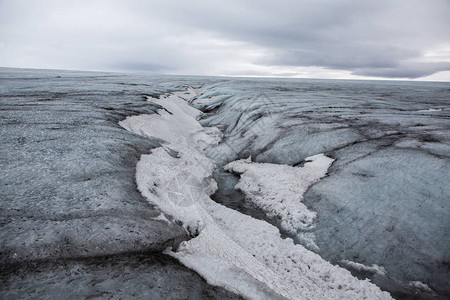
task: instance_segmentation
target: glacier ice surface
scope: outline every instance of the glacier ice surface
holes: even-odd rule
[[[351,275],[347,270],[330,264],[314,253],[299,245],[295,245],[291,239],[282,239],[277,228],[269,224],[228,208],[211,200],[209,196],[216,191],[217,185],[212,176],[215,165],[214,161],[204,155],[203,149],[208,138],[197,139],[204,133],[202,127],[197,126],[196,114],[185,108],[189,103],[179,101],[180,94],[176,93],[166,98],[160,98],[159,104],[173,113],[169,115],[161,113],[150,115],[143,121],[140,117],[130,117],[119,124],[125,128],[144,136],[154,137],[160,133],[160,128],[170,127],[174,129],[168,134],[165,146],[178,152],[176,156],[171,155],[162,147],[152,150],[151,154],[143,155],[137,165],[136,176],[138,188],[145,197],[163,211],[181,222],[193,238],[179,244],[175,249],[168,248],[165,252],[199,273],[211,284],[218,285],[247,298],[256,299],[274,298],[300,299],[365,298],[390,299],[390,295],[368,281],[359,280]],[[313,161],[300,168],[292,170],[301,190],[324,175],[332,160],[322,155],[309,158]],[[210,146],[217,144],[214,134],[210,140]],[[241,171],[242,166],[237,161],[234,171]],[[311,213],[304,210],[297,215]],[[282,166],[272,165],[272,170]],[[179,108],[169,106],[176,104]],[[158,169],[153,168],[157,163]]]
[[[105,255],[124,264],[96,264],[100,259],[93,258],[95,272],[88,277],[97,280],[133,264],[134,259],[123,253],[157,250],[191,237],[185,228],[147,202],[136,189],[134,168],[140,156],[161,145],[172,160],[178,153],[158,139],[147,139],[123,130],[117,123],[131,116],[155,114],[162,108],[153,101],[164,95],[191,87],[201,87],[206,92],[191,99],[192,105],[206,112],[199,121],[205,127],[220,127],[224,136],[218,146],[207,148],[204,152],[218,164],[213,176],[220,186],[215,195],[221,203],[264,219],[264,213],[241,204],[245,197],[233,189],[240,179],[236,176],[219,170],[228,163],[251,156],[254,162],[284,164],[302,167],[305,158],[321,152],[335,160],[326,177],[307,190],[303,200],[309,210],[317,213],[313,230],[320,255],[338,265],[345,260],[368,266],[376,265],[386,269],[386,275],[350,270],[362,278],[368,278],[397,297],[449,297],[448,278],[449,223],[448,154],[450,135],[448,116],[448,83],[272,79],[246,79],[139,75],[39,70],[1,69],[0,73],[1,129],[1,230],[2,271],[17,264],[35,266],[37,273],[27,267],[17,269],[19,273],[3,272],[2,277],[8,284],[1,293],[52,293],[52,286],[59,289],[85,281],[81,275],[71,282],[63,265]],[[163,287],[174,288],[166,279],[171,278],[182,285],[196,277],[174,261],[162,256],[157,261],[164,259],[165,271],[158,273],[152,268],[134,268],[130,288],[140,286],[139,274],[149,273],[149,282],[154,282],[153,274],[166,283]],[[203,283],[191,290],[195,294],[205,287],[213,297],[223,292],[211,289]],[[45,278],[60,278],[61,286]]]
[[[141,155],[160,145],[156,140],[152,140],[130,133],[119,126],[118,122],[131,115],[154,114],[158,108],[147,101],[146,95],[158,95],[186,88],[186,78],[49,70],[28,70],[0,68],[0,185],[0,278],[2,283],[0,298],[39,298],[62,299],[86,297],[108,298],[113,295],[117,297],[180,298],[233,298],[238,296],[223,289],[210,286],[199,276],[168,256],[154,253],[188,238],[186,231],[167,216],[163,217],[160,210],[150,204],[138,191],[135,181],[135,167]],[[202,84],[194,78],[188,82],[193,86]]]
[[[423,290],[414,290],[408,283],[412,280],[423,282],[440,295],[450,295],[448,280],[450,272],[448,267],[450,242],[450,192],[448,183],[450,176],[449,160],[450,138],[448,83],[315,80],[282,80],[270,79],[251,82],[245,79],[236,79],[221,86],[216,83],[211,89],[234,95],[224,101],[220,107],[200,120],[204,126],[222,126],[224,134],[223,142],[206,150],[207,155],[217,161],[220,166],[251,155],[254,162],[299,165],[307,157],[321,152],[335,160],[326,177],[306,191],[304,201],[308,209],[318,213],[313,231],[321,255],[336,264],[346,260],[366,265],[379,265],[387,270],[386,276],[362,274],[352,270],[356,275],[369,278],[398,297],[434,297]],[[252,211],[237,204],[245,197],[224,197],[232,194],[230,186],[239,182],[232,176],[227,177],[218,172],[220,203],[246,211]]]

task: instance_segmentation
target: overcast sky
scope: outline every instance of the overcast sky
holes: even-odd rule
[[[131,1],[119,0],[54,1],[44,0],[0,0],[0,66],[115,71],[140,71],[165,74],[267,76],[329,78],[377,78],[441,80],[450,81],[450,0],[322,0],[248,0]]]

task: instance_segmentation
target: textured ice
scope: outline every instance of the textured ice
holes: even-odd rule
[[[307,190],[303,200],[309,211],[318,212],[311,233],[315,235],[320,255],[333,263],[346,267],[341,261],[346,260],[367,266],[378,265],[386,270],[386,275],[347,268],[361,278],[369,278],[396,297],[450,297],[449,276],[450,221],[449,160],[450,136],[449,83],[267,79],[249,79],[132,75],[119,74],[0,69],[0,128],[2,140],[0,144],[1,188],[0,236],[2,289],[0,297],[52,297],[63,291],[80,291],[82,296],[106,298],[105,289],[119,284],[117,295],[128,295],[132,291],[158,298],[197,297],[228,298],[231,294],[223,295],[163,254],[155,259],[166,267],[160,272],[153,268],[131,268],[135,259],[126,252],[144,252],[143,257],[151,259],[155,256],[146,251],[157,251],[198,234],[195,225],[188,229],[147,202],[135,187],[135,167],[141,154],[162,153],[169,162],[184,154],[160,139],[148,139],[125,131],[117,123],[129,116],[162,114],[166,119],[170,114],[157,103],[160,97],[190,86],[202,89],[188,101],[205,112],[199,119],[204,128],[198,135],[205,144],[220,137],[218,130],[205,128],[219,126],[224,135],[219,145],[204,151],[219,164],[212,177],[220,184],[213,198],[228,206],[262,219],[266,216],[256,208],[246,206],[243,195],[234,189],[239,177],[223,171],[221,167],[235,160],[252,156],[253,162],[284,164],[301,167],[305,158],[320,152],[335,160],[326,176]],[[91,266],[88,277],[69,275],[65,264],[79,263],[85,258]],[[99,257],[105,255],[122,264],[104,264]],[[259,291],[273,295],[266,283],[265,289],[255,282],[253,286]],[[197,282],[191,291],[183,288],[190,280]],[[126,269],[131,271],[116,280],[112,277]],[[166,292],[153,294],[159,283]],[[94,285],[92,289],[76,290],[78,286]],[[120,284],[134,274],[122,291]],[[204,272],[211,272],[210,264],[205,264]]]
[[[333,174],[312,187],[308,193],[310,206],[319,212],[318,206],[326,204],[320,211],[322,212],[316,223],[316,236],[325,235],[327,239],[321,241],[318,237],[318,244],[323,254],[331,260],[357,258],[359,263],[383,265],[390,278],[426,278],[430,285],[444,286],[449,271],[441,266],[447,259],[448,225],[448,189],[449,167],[448,160],[407,148],[390,148],[378,149],[370,147],[365,155],[348,160],[337,152],[336,164],[340,167]],[[335,253],[335,248],[346,250],[342,253]],[[362,215],[355,215],[355,209]],[[407,256],[409,263],[404,262]]]
[[[135,166],[141,156],[160,144],[124,130],[117,123],[130,115],[153,114],[158,108],[145,100],[144,95],[158,95],[185,88],[186,78],[145,76],[103,73],[39,70],[0,69],[0,196],[0,299],[33,298],[60,299],[77,298],[140,297],[174,299],[189,297],[226,298],[236,296],[224,290],[207,285],[203,279],[166,255],[153,254],[190,237],[185,230],[171,219],[161,216],[161,211],[149,204],[137,189],[135,181]],[[198,80],[192,78],[190,85],[200,85]]]
[[[200,122],[205,126],[220,125],[224,130],[223,142],[206,150],[208,155],[224,165],[237,159],[244,159],[251,155],[254,162],[298,165],[307,157],[321,152],[335,160],[327,177],[306,191],[304,202],[309,209],[318,213],[313,231],[322,256],[335,263],[346,260],[367,265],[378,265],[386,269],[387,276],[354,273],[359,276],[368,277],[400,297],[427,297],[432,295],[420,290],[413,291],[408,283],[413,279],[422,281],[440,295],[450,295],[447,279],[450,273],[448,268],[450,241],[449,172],[450,133],[448,92],[450,87],[448,83],[429,83],[302,80],[262,80],[258,82],[237,79],[222,86],[215,84],[211,89],[234,95]],[[236,178],[219,175],[220,202],[249,212],[249,208],[238,206],[243,197],[224,197],[236,182]]]
[[[198,274],[179,264],[172,258],[165,255],[150,253],[127,253],[119,255],[94,257],[92,258],[56,260],[15,265],[2,271],[0,278],[2,285],[0,295],[2,299],[122,299],[136,298],[141,299],[242,299],[242,298],[220,287],[208,285]]]
[[[187,238],[184,230],[175,224],[168,225],[154,218],[161,213],[149,205],[136,189],[134,178],[134,168],[141,154],[147,153],[159,143],[128,133],[116,124],[127,115],[153,113],[154,108],[142,99],[141,92],[159,93],[158,88],[149,88],[141,83],[135,90],[124,91],[126,77],[119,75],[108,74],[47,71],[11,71],[6,69],[1,72],[1,149],[0,162],[2,171],[0,176],[1,216],[1,263],[12,263],[27,260],[114,254],[133,251],[163,250],[167,243],[172,244]],[[143,80],[136,77],[136,84]],[[160,81],[159,89],[164,86]]]

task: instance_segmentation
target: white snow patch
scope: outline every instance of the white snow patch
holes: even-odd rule
[[[362,298],[379,299],[391,299],[388,294],[366,280],[362,281],[355,278],[345,269],[330,264],[314,253],[299,245],[295,245],[291,239],[282,239],[277,228],[269,224],[225,207],[211,200],[209,196],[218,188],[211,176],[216,163],[203,154],[204,147],[218,143],[219,134],[213,129],[204,130],[196,120],[199,114],[185,107],[186,103],[175,95],[161,99],[158,103],[174,114],[152,115],[144,118],[132,117],[120,122],[124,128],[146,136],[156,137],[165,140],[170,148],[178,152],[177,157],[173,157],[163,148],[153,149],[150,155],[143,155],[137,165],[136,178],[139,191],[152,203],[157,205],[162,211],[180,221],[193,238],[180,244],[177,250],[167,249],[166,253],[174,257],[203,276],[209,283],[222,286],[243,296],[252,299],[282,298],[293,299],[358,299]],[[312,162],[316,168],[327,169],[330,162],[317,156]],[[323,172],[310,169],[310,173],[317,177]]]
[[[161,213],[161,214],[154,218],[152,219],[156,220],[163,221],[169,224],[171,224],[171,223],[163,213]]]
[[[198,231],[202,229],[204,221],[204,214],[202,208],[203,198],[208,197],[217,189],[217,184],[212,178],[212,173],[214,169],[214,162],[198,152],[193,150],[177,149],[179,156],[177,159],[171,156],[162,148],[152,149],[152,154],[146,155],[142,155],[140,160],[137,165],[136,177],[138,188],[145,197],[155,204],[164,212],[171,215],[176,219],[182,221],[185,227],[194,235]]]
[[[374,264],[371,265],[373,266],[367,266],[363,264],[347,260],[342,260],[341,263],[349,268],[359,271],[363,271],[373,273],[373,274],[386,275],[387,273],[384,267]]]
[[[211,145],[217,145],[221,139],[222,135],[219,129],[214,127],[208,128],[204,128],[196,121],[201,115],[200,111],[192,107],[176,93],[168,96],[163,96],[159,99],[152,98],[154,102],[165,108],[158,110],[158,114],[144,115],[134,116],[128,117],[124,120],[119,122],[119,125],[128,130],[151,138],[156,138],[175,145],[182,145],[185,147],[196,147],[203,149]]]
[[[436,109],[430,108],[426,110],[419,110],[416,112],[439,112],[443,110],[442,108]]]
[[[408,285],[412,287],[416,288],[429,293],[433,293],[433,291],[427,284],[423,283],[420,281],[410,281]]]
[[[234,188],[239,189],[246,195],[246,201],[250,202],[259,208],[269,217],[281,220],[281,227],[289,233],[298,237],[308,248],[317,250],[318,248],[314,241],[314,234],[306,232],[314,227],[314,221],[317,215],[315,212],[311,211],[302,203],[304,194],[309,186],[319,181],[319,179],[325,176],[328,169],[334,160],[322,154],[319,154],[305,159],[306,162],[303,167],[294,167],[287,165],[282,165],[266,163],[252,163],[250,158],[236,161],[230,163],[225,166],[224,170],[234,172],[240,174],[240,181]]]

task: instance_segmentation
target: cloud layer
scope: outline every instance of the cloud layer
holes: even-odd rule
[[[320,0],[316,1],[296,0],[270,1],[266,0],[228,1],[202,0],[180,1],[61,1],[39,0],[35,1],[3,0],[0,4],[0,66],[138,71],[171,74],[302,76],[307,77],[345,77],[420,78],[444,71],[450,71],[450,2],[446,0],[421,1],[415,0],[387,0],[369,1],[347,0]],[[445,78],[450,79],[450,72],[443,72]]]

